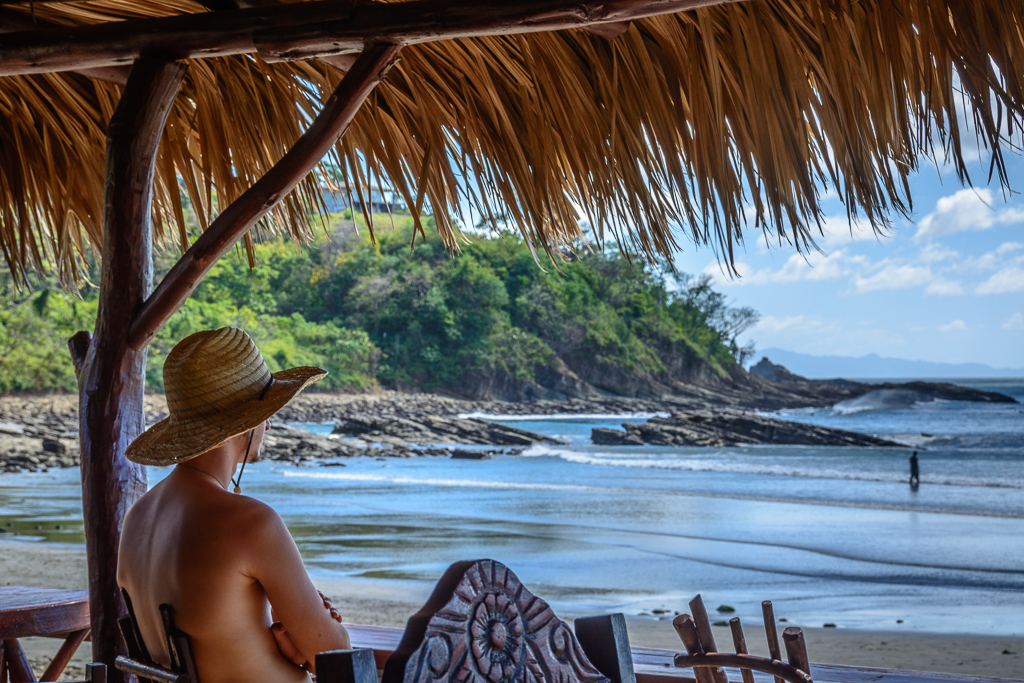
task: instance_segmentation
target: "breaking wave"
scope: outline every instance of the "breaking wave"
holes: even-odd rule
[[[939,400],[924,393],[906,389],[878,389],[852,399],[845,400],[835,404],[832,408],[833,415],[850,415],[867,411],[884,410],[908,410],[919,404],[934,403]]]
[[[692,457],[669,457],[658,455],[646,458],[627,456],[606,452],[535,445],[524,451],[520,457],[552,457],[576,464],[607,467],[757,475],[859,481],[904,483],[906,478],[903,472],[877,471],[808,465],[810,458],[765,458],[766,462],[757,462],[748,457],[738,461],[723,450],[715,450]],[[925,481],[928,485],[1017,489],[1024,490],[1024,478],[1009,479],[1005,478],[934,474],[928,475]]]

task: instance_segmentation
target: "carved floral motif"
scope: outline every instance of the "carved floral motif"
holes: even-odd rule
[[[405,669],[404,683],[594,683],[610,683],[587,659],[569,627],[556,617],[548,604],[528,591],[508,568],[496,561],[484,560],[472,564],[463,574],[447,603],[430,618],[422,642],[409,659]]]

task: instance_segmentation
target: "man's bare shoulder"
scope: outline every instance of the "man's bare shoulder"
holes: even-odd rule
[[[286,527],[278,514],[273,508],[259,500],[247,496],[230,493],[211,495],[204,503],[203,517],[226,533],[238,539],[255,540],[269,533],[275,533]]]

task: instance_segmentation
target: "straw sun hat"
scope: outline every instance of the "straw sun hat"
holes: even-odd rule
[[[214,448],[230,438],[253,429],[276,413],[304,388],[326,376],[327,371],[314,367],[298,367],[271,374],[252,338],[239,328],[228,327],[217,330],[200,331],[183,339],[169,353],[164,366],[163,374],[169,417],[150,428],[129,445],[125,455],[134,462],[147,465],[166,466],[184,462]]]

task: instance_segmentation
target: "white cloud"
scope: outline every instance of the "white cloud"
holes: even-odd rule
[[[861,292],[906,288],[920,286],[928,284],[932,281],[934,277],[929,266],[899,265],[891,262],[874,274],[867,277],[855,277],[853,283],[856,291]]]
[[[940,277],[929,284],[924,290],[927,295],[947,296],[952,295],[960,295],[964,293],[963,287],[960,282],[946,280]]]
[[[1024,243],[1016,242],[1007,242],[1000,245],[994,252],[997,255],[1003,255],[1024,249]]]
[[[1017,265],[1012,265],[1002,269],[995,273],[987,280],[979,285],[975,291],[978,294],[997,294],[1024,291],[1024,269]]]
[[[853,242],[875,239],[876,235],[869,222],[857,219],[850,221],[846,215],[829,216],[823,220],[821,228],[823,235],[821,239],[823,245],[829,247],[841,246]]]
[[[791,255],[779,270],[768,268],[755,271],[747,263],[737,261],[735,265],[740,277],[730,279],[715,262],[710,264],[702,272],[712,275],[718,286],[748,284],[790,283],[800,281],[816,281],[842,278],[849,273],[849,264],[867,263],[867,258],[858,256],[849,257],[843,249],[830,254],[825,254],[818,252]]]
[[[1024,316],[1020,311],[1008,317],[1001,326],[1002,329],[1011,330],[1024,329]]]
[[[945,325],[939,327],[940,331],[945,332],[963,332],[968,330],[967,325],[961,320],[957,319]]]
[[[961,256],[959,252],[936,243],[929,243],[922,248],[917,259],[927,263],[934,263],[956,259]]]
[[[959,232],[988,229],[997,224],[1011,224],[1024,221],[1024,209],[1013,207],[1007,207],[997,211],[992,208],[993,198],[991,190],[983,189],[962,189],[952,195],[938,199],[935,210],[921,219],[914,239],[921,241]]]
[[[1024,243],[1016,242],[1005,242],[995,249],[978,257],[965,259],[961,264],[962,268],[977,271],[988,271],[997,270],[1009,264],[1024,262],[1024,254],[1016,257],[1011,256],[1016,252],[1024,249]]]
[[[795,327],[804,327],[808,323],[807,318],[803,315],[781,317],[781,318],[769,315],[762,318],[754,328],[757,331],[776,333]]]

